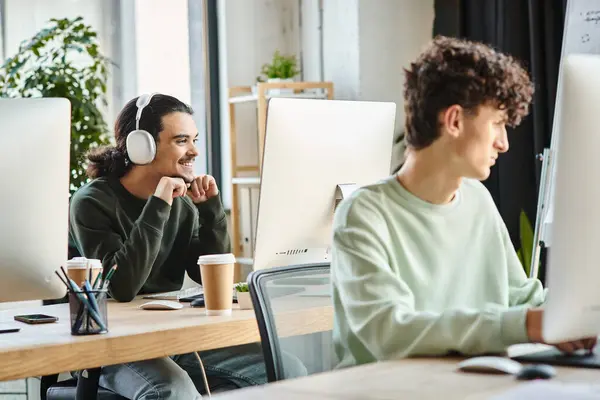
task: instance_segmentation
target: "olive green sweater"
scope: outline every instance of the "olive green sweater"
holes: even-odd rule
[[[77,191],[71,199],[69,225],[69,241],[83,257],[101,259],[105,273],[115,264],[117,269],[110,283],[109,290],[112,297],[119,301],[130,301],[138,294],[180,290],[186,272],[195,282],[202,283],[197,260],[201,254],[230,253],[231,246],[227,228],[226,216],[219,196],[197,205],[187,196],[175,198],[171,206],[160,198],[153,196],[146,200],[135,197],[125,189],[117,179],[103,177],[94,180]]]

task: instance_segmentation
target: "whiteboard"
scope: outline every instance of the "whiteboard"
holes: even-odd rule
[[[560,121],[560,103],[562,99],[562,63],[565,57],[569,54],[575,53],[600,54],[600,0],[568,0],[567,5],[563,35],[557,92],[551,139],[551,160],[557,158],[552,155],[559,151],[558,144]],[[538,211],[536,226],[540,227],[539,238],[535,242],[544,241],[546,246],[551,245],[550,228],[553,218],[553,183],[555,179],[556,164],[551,162],[549,167],[548,179],[540,185],[539,201],[542,206],[538,205]]]

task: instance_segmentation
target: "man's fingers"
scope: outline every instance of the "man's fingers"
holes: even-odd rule
[[[576,340],[578,341],[574,341],[573,344],[575,348],[575,350],[580,350],[585,349],[585,344],[584,340]]]
[[[179,178],[175,178],[172,180],[173,188],[173,197],[176,197],[185,195],[187,191],[187,186],[183,179]]]
[[[208,175],[204,175],[202,179],[202,186],[205,191],[208,191],[210,184],[211,178],[212,177]]]
[[[596,346],[597,342],[597,338],[595,337],[591,338],[589,338],[584,340],[583,342],[584,344],[584,348],[587,350],[593,349]]]
[[[198,183],[197,180],[194,180],[191,184],[191,191],[194,197],[199,197],[200,195],[200,191],[198,187]]]
[[[563,342],[565,343],[560,343],[554,346],[556,347],[561,351],[565,353],[572,353],[576,350],[572,342]]]

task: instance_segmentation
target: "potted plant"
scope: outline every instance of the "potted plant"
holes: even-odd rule
[[[253,309],[252,301],[250,296],[248,284],[245,282],[240,282],[236,284],[235,283],[234,287],[236,291],[236,295],[238,304],[241,309]]]
[[[275,82],[294,82],[293,78],[301,72],[297,67],[297,60],[295,55],[282,55],[279,50],[276,50],[273,56],[271,63],[267,63],[262,66],[261,71],[262,74],[268,83]],[[293,93],[293,89],[270,89],[270,94],[289,94]],[[264,78],[258,77],[257,80],[259,82]]]
[[[0,68],[0,97],[58,97],[67,98],[71,104],[71,117],[70,192],[71,194],[88,181],[85,173],[86,165],[84,156],[90,148],[109,143],[108,128],[100,108],[107,105],[106,98],[109,60],[100,53],[97,34],[90,26],[83,23],[81,16],[73,19],[51,19],[48,26],[40,31],[30,39],[21,43],[17,53],[6,61]]]

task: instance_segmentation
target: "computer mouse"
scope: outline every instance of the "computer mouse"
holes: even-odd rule
[[[183,308],[182,304],[176,301],[162,300],[156,300],[147,302],[139,306],[139,308],[147,310],[177,310]]]
[[[203,296],[199,296],[190,302],[190,306],[193,307],[205,307],[205,301]],[[233,303],[237,303],[237,298],[233,298]]]
[[[205,303],[204,298],[203,296],[195,299],[190,302],[190,306],[193,307],[205,307]]]
[[[534,364],[532,365],[526,365],[522,367],[520,371],[516,374],[516,378],[519,380],[548,379],[550,379],[556,375],[556,370],[552,366],[543,364]]]
[[[460,371],[469,372],[507,374],[512,374],[514,375],[520,372],[523,366],[518,362],[505,357],[495,356],[481,356],[479,357],[473,357],[463,361],[458,364],[458,368]]]

